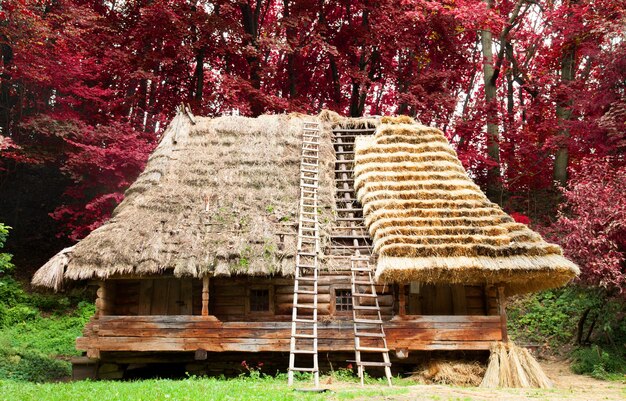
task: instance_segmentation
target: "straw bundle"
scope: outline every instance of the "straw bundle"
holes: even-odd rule
[[[159,145],[149,159],[145,170],[127,191],[124,201],[116,208],[110,221],[94,231],[76,245],[72,251],[56,257],[36,274],[34,284],[58,288],[62,279],[108,278],[114,275],[151,275],[169,272],[177,276],[197,277],[209,273],[217,276],[240,275],[289,275],[293,273],[296,248],[300,161],[303,118],[295,115],[263,116],[256,118],[233,117],[207,118],[196,117],[194,125],[186,115],[179,114],[172,121]],[[333,206],[333,149],[329,131],[323,131],[321,150],[321,173],[320,204]],[[323,208],[320,220],[328,225],[332,222],[332,208]],[[322,226],[322,240],[328,229]]]
[[[479,387],[493,388],[500,387],[531,388],[552,388],[553,384],[550,379],[546,376],[538,362],[534,358],[526,348],[522,348],[517,346],[511,342],[508,343],[498,342],[492,347],[487,369],[484,377]]]
[[[374,241],[374,250],[379,256],[376,277],[387,282],[464,283],[468,284],[503,283],[509,295],[562,285],[579,273],[578,267],[563,257],[560,247],[548,243],[524,224],[517,223],[496,205],[490,202],[479,188],[469,177],[447,140],[439,130],[415,124],[412,120],[384,117],[374,135],[358,139],[355,146],[355,187],[359,201],[363,204],[366,224]]]
[[[411,375],[411,379],[417,380],[429,384],[441,384],[459,386],[477,386],[481,383],[485,370],[484,366],[476,361],[471,362],[467,361],[457,361],[440,359],[436,359],[425,364]]]

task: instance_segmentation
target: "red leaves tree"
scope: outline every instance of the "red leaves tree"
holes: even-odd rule
[[[498,2],[409,0],[405,1],[342,0],[334,3],[308,0],[187,1],[145,0],[117,2],[0,0],[0,136],[1,164],[8,166],[36,162],[62,171],[72,180],[63,203],[51,215],[65,225],[64,234],[77,240],[106,220],[140,170],[177,104],[188,101],[197,114],[212,115],[295,111],[315,113],[324,107],[349,115],[401,113],[442,128],[477,182],[485,188],[498,188],[489,195],[510,211],[540,222],[554,218],[554,182],[584,166],[585,171],[604,156],[623,157],[624,144],[626,45],[623,39],[624,2],[503,0]],[[492,56],[484,60],[480,32],[491,32]],[[493,67],[492,79],[484,79],[485,64]],[[494,95],[486,99],[484,94],[487,84]],[[576,203],[566,191],[567,205]]]
[[[569,182],[569,187],[563,191],[564,200],[556,223],[553,228],[555,236],[563,246],[567,254],[581,266],[580,280],[587,285],[603,287],[610,294],[619,294],[626,297],[626,198],[623,193],[626,186],[626,167],[623,160],[612,158],[591,159],[582,162],[579,170],[575,172]]]

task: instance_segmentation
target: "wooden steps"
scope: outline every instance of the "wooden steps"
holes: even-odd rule
[[[331,256],[351,256],[345,263],[350,266],[355,360],[358,374],[362,385],[364,381],[365,367],[384,368],[389,385],[391,385],[391,365],[378,298],[369,261],[372,248],[372,241],[365,226],[362,207],[357,200],[354,188],[354,143],[357,136],[373,134],[375,130],[371,129],[334,129],[334,145],[336,157],[335,171],[337,223],[339,224],[331,235]],[[367,339],[366,346],[362,345],[362,339]]]

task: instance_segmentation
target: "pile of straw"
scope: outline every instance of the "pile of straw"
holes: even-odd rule
[[[437,359],[432,360],[425,364],[411,375],[411,379],[419,381],[426,384],[438,384],[460,386],[478,386],[481,382],[486,368],[477,361],[458,361]]]
[[[355,147],[355,187],[359,201],[363,204],[366,224],[374,241],[374,250],[379,256],[376,275],[378,279],[389,282],[463,283],[468,284],[503,283],[508,295],[563,285],[579,272],[578,267],[563,257],[561,247],[546,242],[524,224],[517,223],[495,204],[489,201],[478,186],[470,179],[453,149],[439,130],[419,125],[405,118],[383,118],[374,135],[357,139]]]
[[[315,117],[288,115],[251,118],[232,116],[212,119],[196,117],[194,123],[182,113],[174,118],[156,149],[149,159],[145,170],[127,191],[124,201],[116,208],[110,221],[94,231],[68,251],[64,250],[34,275],[33,284],[59,289],[63,279],[105,279],[113,276],[173,273],[177,276],[197,277],[209,273],[217,276],[240,275],[289,275],[293,273],[297,231],[302,123]],[[321,151],[321,185],[319,197],[321,205],[334,205],[334,157],[330,131],[323,131]],[[326,224],[322,229],[323,241],[333,219],[332,207],[323,208],[320,221]]]
[[[543,371],[539,364],[526,348],[519,347],[511,342],[507,343],[499,342],[492,347],[488,366],[482,381],[480,387],[492,388],[501,387],[526,388],[552,388],[553,384]]]

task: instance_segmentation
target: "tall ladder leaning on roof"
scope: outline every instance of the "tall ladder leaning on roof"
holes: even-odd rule
[[[313,374],[315,387],[319,388],[318,337],[317,308],[318,304],[318,280],[320,241],[318,214],[319,164],[320,136],[320,126],[318,122],[304,122],[303,131],[302,152],[300,172],[300,189],[299,222],[294,287],[288,384],[293,386],[294,372],[309,372]],[[301,298],[312,298],[312,302],[301,302]]]
[[[384,330],[382,317],[374,280],[374,273],[369,262],[371,257],[371,248],[368,244],[371,240],[364,224],[363,211],[356,199],[354,184],[354,146],[357,136],[372,134],[375,129],[353,129],[339,128],[334,130],[334,144],[337,157],[336,165],[337,201],[338,220],[347,224],[342,230],[349,231],[333,237],[335,241],[339,240],[352,242],[346,248],[354,252],[350,258],[351,270],[351,287],[355,350],[355,362],[362,386],[364,383],[364,373],[366,367],[383,367],[389,385],[391,386],[391,364]]]

